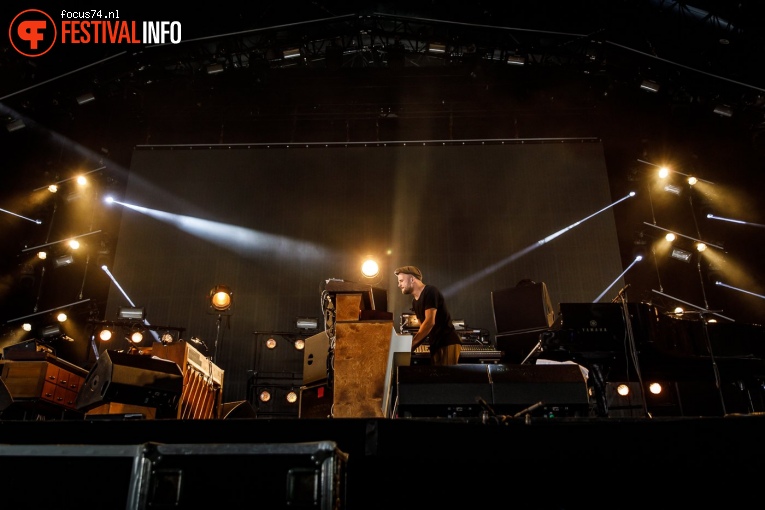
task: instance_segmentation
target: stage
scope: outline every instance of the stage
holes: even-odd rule
[[[234,418],[209,420],[135,419],[117,416],[88,419],[28,421],[0,420],[0,464],[5,484],[4,499],[9,508],[77,507],[118,508],[187,508],[212,501],[219,508],[406,508],[443,506],[468,508],[531,503],[537,508],[600,508],[631,507],[639,504],[705,506],[714,500],[732,502],[755,496],[765,457],[763,414],[716,417],[611,418],[543,418],[499,416],[472,418],[352,419],[273,419]],[[289,483],[295,467],[305,470],[305,455],[315,464],[333,461],[332,480],[322,479],[323,495],[296,499]],[[174,468],[186,482],[175,485],[172,499],[163,504],[156,490],[148,491],[135,479],[156,480],[169,472],[161,470],[163,455],[151,449],[158,445],[175,447]],[[136,454],[143,459],[143,474],[136,473]],[[284,477],[267,477],[265,470],[284,471]],[[141,490],[140,498],[129,494]]]

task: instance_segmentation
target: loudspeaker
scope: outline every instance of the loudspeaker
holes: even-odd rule
[[[554,312],[545,282],[540,282],[516,286],[512,288],[491,292],[492,309],[494,317],[497,334],[501,334],[549,328],[554,323]]]
[[[321,332],[309,337],[304,340],[303,379],[303,384],[306,385],[322,380],[327,379],[328,375],[327,359],[329,348],[329,338],[325,330]]]
[[[238,401],[226,403],[223,403],[221,409],[221,415],[223,419],[257,418],[257,414],[255,409],[249,401],[244,400],[242,401]]]
[[[481,409],[479,398],[488,403],[492,402],[492,389],[487,364],[466,364],[445,366],[421,365],[399,366],[397,372],[397,402],[394,413],[401,417],[442,417],[479,416]]]
[[[514,414],[534,406],[533,415],[540,415],[548,417],[575,416],[585,416],[589,415],[590,401],[586,380],[579,365],[568,363],[552,363],[536,365],[525,364],[521,365],[503,364],[488,365],[493,386],[493,409],[498,414]]]
[[[299,418],[332,418],[332,407],[334,402],[333,395],[333,388],[327,384],[326,380],[322,383],[315,384],[311,386],[304,386],[300,388],[299,414]]]
[[[76,407],[82,411],[87,411],[103,403],[112,402],[164,409],[176,408],[183,390],[183,374],[178,365],[174,362],[145,355],[125,353],[107,350],[101,354],[96,364],[91,370],[85,380],[76,400]]]

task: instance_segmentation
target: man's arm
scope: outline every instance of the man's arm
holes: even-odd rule
[[[433,328],[435,321],[437,309],[435,308],[429,308],[425,310],[425,317],[420,326],[417,332],[412,339],[412,351],[423,342]]]

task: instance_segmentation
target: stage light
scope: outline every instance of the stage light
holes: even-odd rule
[[[297,400],[297,394],[293,389],[286,394],[286,401],[291,404],[294,404]]]
[[[143,332],[141,328],[137,326],[135,326],[131,332],[129,339],[133,344],[139,344],[143,341],[144,337],[144,336]]]
[[[296,350],[303,350],[305,347],[305,341],[302,339],[298,339],[294,341],[294,346]]]
[[[525,63],[525,58],[521,56],[515,55],[509,55],[506,60],[507,63],[511,65],[524,65]]]
[[[665,240],[669,242],[673,242],[676,238],[676,236],[675,234],[670,232],[665,235]]]
[[[37,253],[37,257],[41,260],[45,260],[47,257],[47,252],[43,251],[41,251]]]
[[[445,53],[446,47],[444,44],[440,43],[430,43],[429,46],[428,51],[432,53]]]
[[[222,312],[229,310],[232,305],[232,300],[233,292],[227,285],[217,285],[210,290],[209,295],[210,306],[216,311]]]
[[[669,175],[670,169],[664,166],[661,166],[658,171],[658,177],[662,179],[666,178]]]
[[[62,267],[70,265],[74,262],[73,256],[70,254],[66,254],[68,255],[63,255],[56,258],[54,262],[56,268]]]
[[[109,327],[103,327],[99,332],[98,336],[100,340],[105,342],[111,340],[113,336],[113,332],[111,328]]]
[[[376,277],[379,273],[379,266],[376,261],[370,258],[366,260],[362,263],[361,270],[363,276],[367,278],[372,278]]]
[[[42,339],[48,339],[52,338],[57,337],[61,334],[61,330],[59,324],[54,324],[44,327],[41,332]]]
[[[296,327],[299,329],[314,330],[318,328],[318,319],[313,317],[298,317],[296,321]]]
[[[660,84],[654,81],[650,80],[643,80],[640,85],[641,89],[649,92],[656,93],[660,90]]]
[[[134,320],[141,320],[145,319],[145,308],[141,307],[140,308],[134,307],[120,307],[118,313],[119,318],[123,319]]]
[[[271,337],[266,340],[265,344],[268,349],[274,349],[277,345],[277,343],[275,339]]]
[[[673,248],[671,255],[672,258],[685,262],[689,262],[691,258],[692,254],[689,252],[679,248]]]
[[[73,239],[69,241],[68,244],[71,249],[75,250],[79,249],[80,245],[80,243],[78,240],[74,239]]]
[[[216,63],[217,64],[212,64],[208,66],[207,66],[206,70],[207,74],[211,75],[220,73],[224,71],[224,68],[222,64]]]
[[[32,328],[32,325],[29,323],[27,322],[22,324],[22,330],[28,332],[30,332]]]
[[[161,338],[161,342],[163,345],[167,345],[173,343],[175,339],[173,335],[168,331],[167,331],[162,334]]]
[[[301,55],[300,48],[291,48],[283,50],[283,58],[286,59],[290,59],[298,57]]]
[[[56,319],[61,323],[66,322],[67,318],[68,318],[66,313],[62,312],[61,312],[57,314]]]
[[[271,393],[268,389],[264,389],[259,393],[259,397],[258,397],[261,402],[269,402],[271,399]]]
[[[698,180],[696,177],[690,176],[687,180],[688,184],[692,186],[696,184],[697,184]]]
[[[88,92],[81,95],[76,98],[78,105],[83,105],[91,102],[95,100],[95,98],[92,92]]]
[[[656,382],[654,382],[649,384],[648,388],[650,393],[655,395],[659,395],[662,391],[662,387],[660,383]]]
[[[720,116],[729,118],[732,117],[733,113],[732,109],[729,106],[720,104],[722,105],[716,105],[713,111],[716,114],[720,115]]]
[[[21,119],[17,119],[6,124],[6,129],[10,132],[16,131],[24,128],[25,124],[23,120]]]
[[[47,187],[48,191],[52,193],[56,193],[58,191],[58,187],[56,184],[52,184]]]
[[[616,389],[617,393],[622,396],[626,396],[630,393],[630,389],[628,385],[626,384],[619,384]]]
[[[706,250],[707,246],[706,244],[702,242],[698,242],[697,244],[696,242],[696,248],[698,252],[702,252]]]

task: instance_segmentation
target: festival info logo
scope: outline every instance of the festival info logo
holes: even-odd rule
[[[26,57],[38,57],[48,52],[57,42],[66,45],[99,44],[164,44],[168,43],[177,44],[181,42],[181,23],[177,21],[145,21],[141,22],[121,20],[118,10],[104,12],[99,10],[83,11],[61,11],[61,21],[58,27],[52,17],[40,10],[30,9],[18,14],[12,21],[9,28],[10,41],[15,50]]]
[[[57,29],[54,21],[48,14],[38,10],[30,9],[22,12],[15,17],[10,24],[9,33],[10,41],[15,50],[24,56],[33,57],[37,57],[45,54],[52,48],[56,41],[57,37]]]

